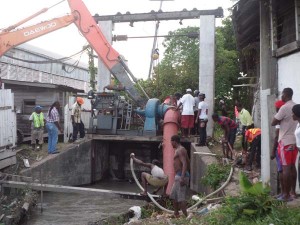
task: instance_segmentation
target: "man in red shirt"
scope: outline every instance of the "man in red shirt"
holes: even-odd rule
[[[227,117],[223,116],[220,116],[216,113],[215,112],[212,116],[213,121],[218,123],[221,127],[223,129],[224,133],[223,141],[227,142],[231,145],[232,149],[235,141],[237,128],[237,124],[231,119]]]

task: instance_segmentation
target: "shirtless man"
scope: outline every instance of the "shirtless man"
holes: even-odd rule
[[[187,187],[188,189],[189,179],[190,175],[188,171],[190,161],[188,156],[187,151],[180,143],[180,137],[177,135],[173,135],[171,138],[171,143],[174,149],[175,149],[174,162],[175,178],[173,186],[171,192],[170,197],[173,201],[174,209],[174,215],[175,217],[179,217],[179,209],[181,209],[184,215],[187,217],[186,197]]]

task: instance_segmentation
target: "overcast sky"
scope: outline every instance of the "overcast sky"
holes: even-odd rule
[[[88,44],[77,30],[76,25],[72,25],[41,37],[27,43],[64,56],[68,56],[81,50],[83,45]],[[128,60],[129,67],[137,78],[147,79],[150,63],[150,58],[153,42],[153,38],[129,39],[125,42],[117,42],[113,43],[113,47]],[[157,11],[160,6],[160,1],[148,0],[83,0],[92,15],[96,14],[103,15],[113,15],[119,12],[123,14],[127,12],[136,13],[150,12],[152,10]],[[0,28],[5,28],[33,14],[43,8],[49,7],[59,2],[61,0],[1,0],[2,4],[0,8]],[[224,8],[225,16],[229,15],[227,9],[233,5],[233,1],[229,0],[175,0],[173,1],[164,1],[162,4],[162,11],[166,12],[173,11],[180,11],[184,9],[191,10],[195,8],[200,10],[205,9],[216,9],[218,6]],[[155,22],[141,22],[134,23],[134,27],[130,27],[128,23],[124,23],[116,24],[113,33],[117,35],[140,36],[153,36],[155,32]],[[43,21],[68,14],[70,11],[67,1],[65,1],[60,4],[52,8],[44,14],[30,21],[25,25],[31,25]],[[199,26],[200,22],[198,18],[193,20],[182,20],[183,25],[179,25],[179,21],[161,21],[159,28],[158,35],[165,35],[170,31],[178,29],[182,27],[191,26]],[[158,38],[157,44],[161,54],[163,51],[162,46],[163,38]],[[87,63],[87,57],[81,57],[81,62]],[[216,20],[217,25],[221,24],[221,19]]]

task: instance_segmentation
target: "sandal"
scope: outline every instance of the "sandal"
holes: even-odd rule
[[[291,195],[288,199],[286,198],[282,195],[283,196],[278,197],[277,200],[280,201],[288,202],[293,201],[293,197],[292,199]]]
[[[142,196],[147,196],[147,192],[146,194],[143,192],[138,193]]]

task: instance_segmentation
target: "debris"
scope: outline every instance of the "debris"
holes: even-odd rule
[[[131,211],[135,214],[134,215],[133,217],[129,219],[129,224],[131,223],[139,220],[141,216],[141,207],[139,206],[134,206],[130,208],[129,211]]]
[[[27,159],[23,159],[24,165],[26,168],[30,168],[29,160]]]

